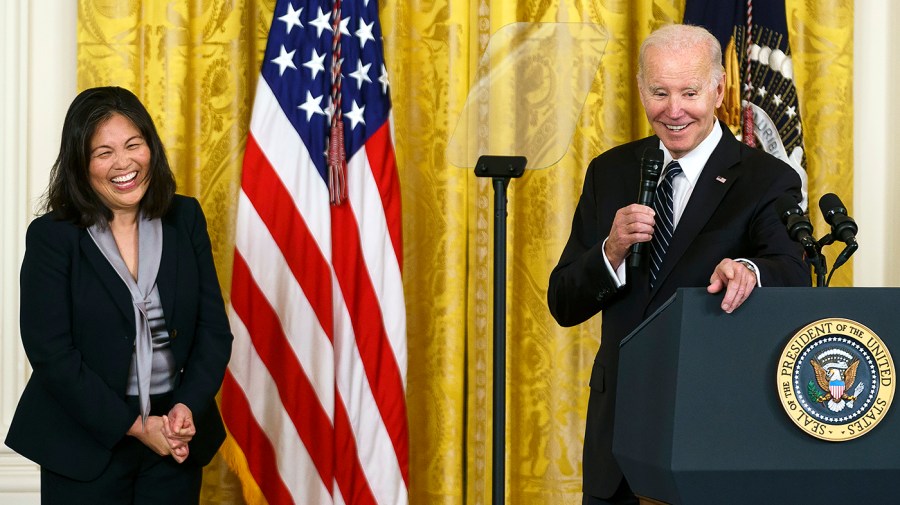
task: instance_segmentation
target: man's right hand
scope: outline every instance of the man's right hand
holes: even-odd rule
[[[650,241],[653,235],[655,220],[655,213],[651,207],[638,204],[632,204],[617,211],[604,249],[605,254],[613,269],[618,269],[629,253],[629,249],[633,244]]]

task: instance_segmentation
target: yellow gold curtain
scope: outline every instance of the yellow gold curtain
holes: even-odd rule
[[[395,146],[402,185],[404,216],[404,279],[408,313],[410,446],[411,504],[488,504],[491,494],[491,308],[493,191],[489,183],[449,164],[444,153],[490,35],[506,24],[519,21],[594,22],[606,28],[610,38],[566,156],[554,167],[530,173],[510,184],[507,335],[507,503],[580,503],[581,451],[590,369],[599,341],[599,317],[570,330],[557,327],[545,306],[547,280],[565,242],[588,161],[603,150],[650,133],[634,87],[636,53],[640,40],[656,26],[681,20],[685,0],[523,1],[383,0],[380,7],[394,109]],[[78,9],[78,87],[116,84],[134,90],[150,110],[162,136],[182,193],[198,196],[207,215],[220,279],[227,298],[230,285],[234,222],[241,163],[255,84],[275,0],[81,0]],[[853,205],[847,188],[852,187],[852,1],[786,2],[805,137],[812,203],[826,192],[839,190],[846,204]],[[203,503],[265,503],[255,486],[242,486],[222,457],[205,470]],[[233,467],[241,468],[241,454],[225,443]],[[834,285],[850,285],[850,268],[836,275]]]
[[[853,2],[849,0],[828,0],[816,2],[805,2],[801,0],[787,0],[786,14],[794,63],[794,70],[802,117],[809,184],[810,211],[815,229],[821,234],[829,228],[818,211],[817,202],[822,195],[831,192],[838,194],[849,209],[853,207],[853,81]],[[831,286],[852,286],[852,261],[835,273]],[[832,262],[842,250],[842,243],[824,249],[828,260]]]
[[[150,111],[164,144],[178,184],[178,192],[197,197],[207,217],[214,258],[226,301],[230,292],[236,208],[243,154],[256,83],[275,0],[220,1],[112,0],[79,2],[77,37],[77,81],[79,90],[95,86],[116,85],[133,90]],[[217,456],[204,472],[203,504],[244,504],[246,495],[251,502],[261,503],[259,490],[252,485],[242,486],[222,457]],[[241,466],[241,455],[229,438],[221,454],[227,454],[237,467]]]

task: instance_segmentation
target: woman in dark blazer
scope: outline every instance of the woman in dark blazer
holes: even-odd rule
[[[87,89],[75,98],[65,118],[60,153],[53,168],[46,198],[46,212],[29,225],[21,274],[21,335],[33,372],[20,401],[5,444],[41,466],[42,503],[198,503],[203,466],[209,462],[225,438],[224,429],[215,400],[231,351],[232,338],[215,270],[204,215],[196,199],[175,195],[175,182],[152,118],[134,94],[119,87]]]

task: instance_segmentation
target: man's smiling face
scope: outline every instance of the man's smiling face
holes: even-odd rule
[[[649,47],[645,55],[645,72],[639,83],[641,100],[648,119],[654,131],[676,160],[682,157],[702,142],[716,124],[715,109],[721,105],[724,95],[724,78],[714,75],[705,57],[706,51],[702,48],[684,51],[674,51],[659,47]]]

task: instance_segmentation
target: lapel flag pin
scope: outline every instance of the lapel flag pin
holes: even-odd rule
[[[717,181],[721,183],[725,183],[727,179],[721,176],[717,176],[716,179]]]

